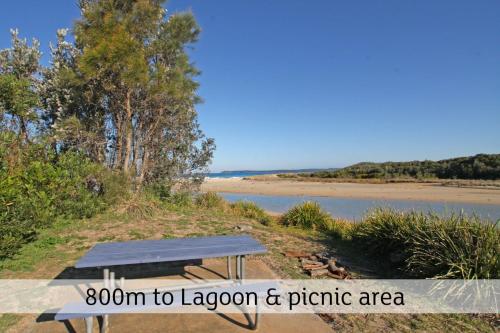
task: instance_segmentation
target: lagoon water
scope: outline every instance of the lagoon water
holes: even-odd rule
[[[474,213],[482,217],[495,221],[500,219],[500,205],[453,203],[401,200],[385,200],[363,199],[332,197],[308,196],[278,196],[246,194],[220,193],[225,199],[231,202],[242,200],[251,201],[255,203],[264,209],[269,211],[281,213],[286,211],[297,204],[306,201],[315,201],[319,203],[325,211],[329,212],[332,216],[356,220],[360,220],[367,211],[375,207],[390,207],[399,210],[408,211],[413,210],[426,212],[431,211],[443,214],[458,213],[462,211],[468,214]]]

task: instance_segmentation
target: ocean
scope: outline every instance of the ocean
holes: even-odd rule
[[[212,173],[208,173],[207,178],[241,178],[260,175],[264,175],[284,173],[304,173],[324,170],[326,169],[293,169],[289,170],[283,169],[278,170],[262,170],[258,171],[252,170],[225,171]],[[332,168],[327,170],[333,170]]]

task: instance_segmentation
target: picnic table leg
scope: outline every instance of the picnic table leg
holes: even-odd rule
[[[251,326],[252,331],[253,330],[257,330],[260,318],[260,316],[258,300],[257,301],[255,316],[255,319]]]
[[[249,324],[249,328],[253,330],[257,330],[260,318],[259,304],[257,299],[257,302],[255,310],[255,319],[252,319],[252,317],[251,313],[247,312],[247,308],[243,305],[243,313],[246,319],[248,320]]]
[[[228,279],[230,280],[232,279],[232,275],[231,260],[231,256],[228,256],[227,259],[227,267]]]
[[[240,255],[236,256],[236,279],[240,279],[241,278],[240,263],[241,263],[240,260],[240,256],[238,256]]]
[[[100,333],[106,333],[108,332],[109,322],[109,315],[106,315],[106,314],[102,316],[102,325],[100,328]],[[111,287],[110,284],[110,273],[109,269],[105,268],[103,271],[104,285],[104,287],[109,289]]]
[[[245,276],[245,260],[246,256],[245,255],[241,255],[243,256],[240,256],[240,280],[243,280]]]
[[[85,317],[85,323],[86,329],[86,333],[92,333],[93,329],[93,317],[91,316],[89,317]]]

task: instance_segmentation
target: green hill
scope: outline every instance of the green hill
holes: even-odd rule
[[[461,157],[436,161],[431,161],[387,162],[382,163],[364,162],[340,169],[331,171],[322,171],[304,174],[300,176],[324,178],[383,179],[405,178],[420,179],[430,178],[447,179],[470,179],[493,180],[500,179],[500,154],[478,154],[478,155],[467,157]]]

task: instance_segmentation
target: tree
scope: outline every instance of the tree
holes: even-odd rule
[[[80,4],[82,9],[82,19],[76,23],[76,46],[81,52],[76,61],[76,69],[81,75],[86,84],[97,81],[102,93],[97,102],[104,107],[105,118],[109,120],[103,124],[109,133],[106,145],[107,161],[111,167],[121,169],[127,174],[135,178],[139,187],[145,182],[165,182],[171,186],[174,182],[197,183],[211,159],[215,147],[213,139],[207,139],[199,128],[195,107],[200,100],[196,93],[198,85],[193,78],[200,73],[190,62],[185,47],[197,41],[200,30],[191,14],[168,15],[162,6],[164,0],[82,0]]]
[[[20,39],[18,35],[18,30],[11,30],[12,40],[12,48],[0,50],[0,119],[5,126],[17,133],[19,138],[25,142],[29,141],[29,126],[38,120],[38,115],[35,110],[39,103],[37,91],[36,92],[37,82],[36,75],[39,69],[39,61],[41,54],[39,50],[39,44],[37,40],[33,39],[32,46],[29,46],[26,39]]]

